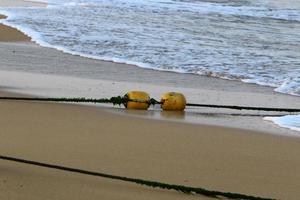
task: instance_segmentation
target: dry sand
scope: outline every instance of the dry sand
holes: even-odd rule
[[[285,199],[293,199],[297,200],[300,195],[300,144],[298,139],[285,137],[279,137],[235,129],[222,128],[149,120],[133,117],[115,115],[100,108],[58,104],[7,102],[0,101],[1,117],[1,131],[0,150],[1,154],[19,157],[120,175],[186,185],[203,187],[216,190],[229,191]],[[0,161],[0,199],[9,199],[129,199],[204,199],[198,196],[186,196],[180,193],[157,190],[125,183],[98,178],[94,178],[16,164],[5,161]]]
[[[119,175],[205,188],[209,189],[242,193],[291,200],[298,200],[300,196],[300,140],[296,138],[282,137],[238,129],[145,119],[130,115],[115,115],[121,110],[59,104],[0,101],[0,154],[19,157]],[[0,65],[8,67],[46,65],[59,67],[60,63],[72,66],[98,66],[105,74],[104,80],[117,82],[126,75],[127,81],[125,85],[132,87],[138,79],[146,82],[146,87],[154,93],[158,90],[147,77],[156,77],[159,85],[164,89],[174,89],[183,84],[190,89],[182,88],[196,100],[200,92],[206,94],[209,100],[222,101],[235,104],[237,98],[243,98],[248,104],[263,105],[267,103],[277,106],[288,104],[292,106],[297,104],[296,98],[278,94],[267,88],[215,79],[188,77],[194,80],[185,82],[185,76],[172,73],[164,73],[141,69],[134,70],[140,76],[125,74],[131,66],[91,60],[69,55],[28,43],[0,43],[1,58]],[[200,196],[186,195],[171,191],[166,191],[115,181],[72,174],[13,163],[0,160],[0,199],[24,200],[59,199],[209,199]],[[224,122],[232,126],[236,123],[245,128],[253,126],[260,130],[269,130],[276,133],[276,128],[258,118],[244,118],[236,117]],[[15,94],[0,92],[1,97]],[[15,35],[14,41],[20,39],[21,35]],[[121,76],[116,80],[115,70]],[[205,117],[212,121],[217,120],[213,117]],[[1,0],[0,5],[4,2],[18,2]],[[285,129],[278,129],[280,133],[284,133]],[[66,61],[57,63],[57,59]],[[14,49],[14,56],[10,51]],[[179,80],[175,84],[172,80]]]

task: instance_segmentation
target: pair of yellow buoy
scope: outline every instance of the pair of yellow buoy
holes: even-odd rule
[[[186,100],[184,95],[180,93],[174,92],[169,92],[162,95],[160,103],[161,103],[161,107],[163,110],[176,111],[182,111],[185,109],[186,105]],[[150,104],[150,97],[148,93],[141,91],[130,91],[125,95],[128,99],[129,101],[124,106],[128,109],[133,109],[146,110],[149,108]]]

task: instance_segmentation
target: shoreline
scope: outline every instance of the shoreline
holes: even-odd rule
[[[22,32],[12,27],[1,24],[0,25],[0,29],[1,33],[0,38],[0,42],[22,42],[29,41],[32,39],[26,35]],[[0,14],[0,21],[1,19],[5,19],[8,17]]]
[[[259,86],[252,84],[193,75],[157,71],[144,69],[134,66],[90,59],[63,53],[54,49],[41,47],[31,42],[2,42],[0,52],[6,59],[0,61],[0,85],[7,88],[12,92],[29,94],[38,96],[67,97],[76,97],[107,98],[114,96],[122,95],[131,90],[142,90],[148,92],[152,98],[159,99],[162,94],[169,91],[175,91],[180,92],[186,95],[188,102],[193,103],[198,103],[268,107],[286,107],[287,104],[292,108],[300,107],[299,97],[274,92],[272,88]],[[279,127],[271,122],[262,120],[263,117],[254,116],[260,112],[239,112],[223,109],[196,109],[192,108],[187,110],[186,114],[183,121],[191,123],[204,124],[223,126],[253,130],[274,134],[297,136],[298,132]],[[153,114],[141,115],[144,117],[160,119],[165,119],[159,115],[159,111]],[[87,78],[92,74],[87,74],[90,70],[98,73],[93,74],[94,78]],[[34,60],[25,52],[29,52],[36,56]],[[251,114],[247,117],[237,116],[239,113],[246,114]],[[19,72],[22,68],[26,68],[28,72]],[[58,63],[55,58],[65,61],[62,63]],[[44,68],[43,75],[37,70]],[[275,113],[260,113],[263,114],[277,114]],[[72,72],[72,76],[67,75]],[[55,66],[54,68],[47,66]]]
[[[0,29],[3,33],[0,37],[0,44],[4,48],[12,51],[0,51],[1,54],[8,58],[5,62],[0,63],[1,78],[0,85],[11,89],[7,91],[40,96],[78,96],[98,98],[100,93],[102,98],[121,95],[131,90],[144,90],[157,100],[162,94],[169,91],[175,91],[183,93],[188,99],[188,103],[198,103],[232,105],[266,107],[285,107],[289,104],[291,108],[296,107],[300,107],[299,97],[291,95],[275,92],[274,88],[251,83],[246,83],[236,80],[229,80],[213,77],[209,77],[192,74],[186,74],[142,68],[137,66],[106,61],[88,58],[63,52],[54,48],[40,46],[34,42],[30,38],[20,31],[5,25],[0,25]],[[269,120],[264,120],[263,117],[277,116],[275,112],[269,114],[264,112],[262,117],[251,117],[251,115],[255,116],[257,112],[250,112],[249,117],[231,117],[238,114],[237,112],[224,109],[215,110],[207,109],[188,109],[184,118],[183,122],[189,123],[204,124],[244,129],[265,132],[271,134],[298,137],[299,131],[281,127],[277,125]],[[47,67],[42,73],[37,71],[42,63],[43,66],[51,65],[60,65],[55,60],[48,61],[54,57],[58,57],[62,59],[67,59],[67,63],[52,69]],[[165,120],[171,119],[155,112],[151,115],[142,115],[142,117]],[[47,78],[48,84],[36,91],[27,88],[33,88],[40,84],[41,77]],[[34,61],[27,55],[26,51],[32,52],[41,62]],[[57,85],[52,88],[48,85],[56,79]],[[91,67],[91,71],[97,72],[95,75],[88,74],[89,69],[85,66]],[[64,84],[65,80],[74,84],[73,88],[68,85]],[[26,65],[27,72],[22,73],[22,64]],[[15,79],[9,77],[19,77],[18,80],[10,81]],[[174,117],[179,123],[182,119]],[[65,93],[60,93],[59,90],[66,90]],[[209,116],[216,116],[212,121]],[[42,92],[42,89],[53,92]],[[22,58],[14,60],[16,56]],[[114,88],[116,87],[124,87],[124,89]],[[58,69],[66,69],[62,72]],[[52,77],[44,74],[49,74],[53,75]],[[75,68],[68,66],[77,66]],[[124,114],[118,112],[115,114]],[[73,72],[70,76],[69,72]],[[153,81],[152,77],[156,77]],[[102,88],[98,87],[102,84]],[[248,112],[240,112],[244,114]],[[228,116],[232,118],[228,120]],[[90,89],[94,87],[97,89]]]
[[[44,48],[48,48],[53,49],[62,53],[69,54],[69,55],[78,56],[87,59],[91,59],[100,61],[104,63],[113,63],[117,65],[123,65],[140,68],[144,70],[148,70],[157,71],[163,73],[169,73],[182,74],[187,75],[191,77],[192,76],[215,80],[219,82],[218,84],[220,84],[224,81],[225,85],[227,81],[233,82],[233,84],[238,86],[239,87],[244,84],[258,86],[263,88],[270,89],[275,93],[297,97],[300,99],[300,96],[295,94],[291,94],[279,91],[275,86],[264,84],[257,82],[248,81],[243,79],[232,79],[224,77],[202,75],[190,73],[184,73],[173,71],[166,70],[162,69],[156,69],[149,67],[148,68],[146,64],[144,67],[142,62],[141,64],[125,60],[118,60],[102,58],[101,57],[84,54],[67,50],[62,47],[56,47],[33,37],[31,37],[29,33],[23,32],[19,30],[21,30],[20,26],[10,25],[9,22],[6,26],[6,27],[10,27],[17,30],[17,31],[22,33],[27,39],[23,40],[24,39],[18,39],[17,41],[19,42],[31,40],[33,43]],[[36,1],[31,1],[19,0],[21,1],[25,1],[26,6],[36,6],[43,7],[47,6],[47,3]],[[2,3],[0,1],[0,8]],[[0,15],[0,20],[1,18],[1,13]],[[222,81],[218,81],[218,80],[222,80]],[[30,4],[33,3],[33,5]],[[37,5],[34,4],[37,3]],[[18,4],[15,5],[18,6]],[[28,3],[29,5],[26,4]],[[14,40],[9,40],[12,41]],[[153,82],[148,82],[151,83]]]
[[[25,33],[12,26],[8,25],[2,25],[6,28],[11,29],[11,32],[17,32],[21,34],[19,35],[13,36],[9,39],[1,41],[0,37],[0,42],[26,42],[30,41],[35,44],[43,48],[49,48],[60,52],[64,54],[68,54],[72,56],[78,56],[84,59],[90,59],[94,60],[99,61],[106,64],[110,63],[113,65],[117,65],[130,67],[137,68],[144,70],[148,70],[157,72],[162,73],[170,74],[171,73],[183,75],[191,77],[198,77],[205,80],[210,79],[216,81],[219,86],[223,83],[229,85],[229,82],[232,82],[232,86],[242,87],[244,84],[248,85],[252,85],[255,89],[259,91],[260,89],[270,92],[281,95],[286,95],[296,97],[300,100],[300,97],[296,95],[284,93],[279,92],[275,90],[276,88],[271,86],[258,84],[259,83],[248,82],[240,80],[229,79],[220,77],[209,76],[205,76],[189,73],[180,73],[173,71],[155,69],[144,67],[138,66],[134,64],[120,62],[116,62],[111,60],[106,60],[95,58],[88,56],[84,56],[70,52],[66,52],[65,50],[54,48],[56,47],[42,45],[37,42],[32,40],[32,38]],[[35,1],[31,1],[19,0],[25,3],[24,7],[25,6],[36,6],[43,7],[48,5],[43,2]],[[0,19],[4,19],[8,17],[7,16],[0,14]],[[188,87],[196,88],[196,85],[188,85]],[[19,3],[15,3],[15,6],[24,6]],[[7,6],[1,2],[0,1],[0,6]],[[168,80],[163,83],[167,83],[172,80]],[[132,81],[136,83],[136,80]],[[151,81],[147,83],[152,83]],[[186,84],[187,82],[183,82]],[[126,80],[128,79],[123,79]],[[212,82],[214,81],[209,81]]]

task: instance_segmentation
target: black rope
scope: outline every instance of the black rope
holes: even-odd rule
[[[250,117],[281,117],[287,115],[285,114],[259,114],[243,113],[227,113],[223,112],[225,113],[217,112],[199,112],[195,113],[198,115],[209,116],[233,116]]]
[[[223,105],[204,104],[201,104],[187,103],[186,106],[199,107],[219,108],[233,109],[238,110],[249,110],[266,111],[284,112],[300,112],[300,109],[292,108],[280,108],[262,107],[257,107],[241,106]]]
[[[155,188],[159,188],[169,190],[174,190],[188,194],[197,194],[205,196],[210,197],[216,198],[223,197],[231,199],[254,200],[273,200],[275,199],[259,197],[247,195],[235,193],[225,192],[214,191],[208,190],[201,188],[190,187],[181,185],[177,185],[158,182],[140,179],[124,177],[97,172],[80,169],[73,168],[62,166],[50,164],[27,160],[11,157],[0,155],[0,159],[5,160],[26,164],[47,168],[65,171],[82,174],[93,176],[95,176],[128,182],[130,182],[151,187]]]
[[[0,97],[0,100],[7,100],[24,101],[35,101],[54,102],[63,102],[82,103],[108,103],[119,104],[119,105],[123,104],[125,100],[123,97],[119,96],[115,97],[113,97],[109,99],[107,98],[98,99],[90,98],[47,98],[29,97]]]
[[[147,103],[150,105],[162,104],[162,103],[152,98],[148,101],[141,100],[135,99],[128,99],[125,95],[124,97],[118,96],[117,97],[105,98],[100,99],[88,98],[49,98],[27,97],[0,97],[0,100],[6,100],[27,101],[34,101],[55,102],[63,102],[84,103],[111,103],[115,105],[120,105],[122,104],[126,106],[127,102],[131,101],[132,102],[138,102]],[[283,108],[265,107],[261,107],[239,106],[225,105],[205,104],[187,103],[186,106],[197,107],[221,108],[240,110],[249,110],[264,111],[285,112],[300,112],[300,109],[294,108]]]

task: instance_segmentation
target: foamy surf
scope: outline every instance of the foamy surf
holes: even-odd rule
[[[146,68],[183,73],[190,73],[236,80],[275,87],[277,92],[299,95],[299,70],[297,62],[298,47],[294,45],[298,42],[299,35],[295,34],[294,27],[289,27],[277,20],[285,20],[289,23],[294,23],[300,27],[298,21],[300,17],[299,10],[270,8],[265,5],[232,5],[228,3],[215,3],[196,1],[185,2],[168,0],[159,1],[127,1],[123,0],[105,1],[95,1],[91,0],[66,2],[58,0],[51,0],[47,9],[43,8],[29,9],[10,9],[6,10],[10,17],[2,22],[25,32],[36,42],[42,46],[55,48],[64,52],[91,58],[131,64]],[[285,34],[272,33],[275,28]],[[199,29],[199,25],[204,26],[207,30]],[[276,51],[274,55],[268,51]],[[161,23],[162,17],[166,22]],[[247,44],[242,45],[244,39]],[[279,40],[275,42],[272,37]],[[127,16],[125,20],[123,16]]]

